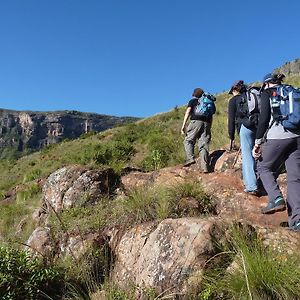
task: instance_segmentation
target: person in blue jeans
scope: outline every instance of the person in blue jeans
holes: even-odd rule
[[[229,92],[233,97],[229,100],[228,107],[228,132],[230,140],[230,150],[232,150],[234,146],[235,134],[235,129],[240,137],[241,150],[242,156],[242,168],[243,182],[245,187],[244,191],[252,195],[258,195],[258,191],[256,171],[256,162],[252,155],[252,151],[255,141],[256,127],[253,123],[250,126],[248,116],[242,111],[242,105],[245,101],[247,88],[243,80],[237,80],[232,86]]]

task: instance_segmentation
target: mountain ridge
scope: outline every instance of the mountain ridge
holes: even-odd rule
[[[139,119],[132,117],[119,117],[94,113],[88,113],[72,110],[44,112],[38,111],[20,111],[5,109],[0,109],[0,147],[1,158],[6,158],[12,156],[17,156],[27,152],[38,150],[46,146],[60,142],[65,139],[72,139],[77,138],[81,135],[91,132],[100,132],[113,127],[126,124]]]

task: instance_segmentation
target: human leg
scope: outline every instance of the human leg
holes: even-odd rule
[[[209,145],[211,138],[211,123],[205,122],[203,120],[202,125],[199,134],[200,136],[198,141],[199,157],[199,161],[200,169],[204,172],[208,172],[209,168]]]
[[[242,157],[242,168],[243,180],[246,192],[247,191],[253,191],[257,190],[257,181],[255,169],[256,168],[256,164],[254,159],[252,155],[252,151],[254,144],[255,137],[255,133],[254,132],[243,125],[242,124],[240,131],[240,138]]]
[[[294,141],[290,148],[290,153],[289,151],[288,157],[285,163],[286,167],[287,175],[287,188],[288,194],[287,199],[289,222],[290,227],[294,226],[300,222],[300,137],[293,139]],[[298,229],[300,231],[300,225]]]
[[[285,209],[285,203],[277,182],[277,169],[279,162],[286,161],[287,155],[290,151],[293,143],[293,139],[269,139],[264,145],[262,149],[262,155],[261,159],[258,163],[258,172],[268,196],[269,200],[268,206],[262,209],[262,213],[271,213]]]
[[[259,175],[263,183],[265,189],[268,195],[269,202],[274,202],[277,197],[282,197],[282,194],[279,188],[276,178],[277,178],[277,174],[275,166],[278,165],[278,161],[283,159],[284,152],[288,146],[287,139],[283,140],[273,139],[269,139],[263,146],[262,151],[262,155],[261,160],[258,161],[257,167]]]
[[[198,137],[201,123],[198,123],[202,121],[193,120],[189,123],[189,127],[188,125],[186,136],[184,140],[184,145],[186,156],[186,162],[193,162],[194,160],[194,146]]]

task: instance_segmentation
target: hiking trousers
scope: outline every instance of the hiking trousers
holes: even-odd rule
[[[270,139],[262,146],[262,157],[257,166],[258,172],[265,189],[268,194],[269,202],[274,202],[276,198],[282,195],[277,182],[278,170],[281,164],[285,162],[285,166],[287,174],[287,202],[289,222],[290,227],[300,220],[300,136],[295,138],[281,139]]]
[[[195,159],[194,152],[194,147],[198,139],[199,160],[199,164],[202,171],[208,171],[209,159],[209,143],[211,139],[211,123],[199,120],[191,120],[187,129],[186,136],[184,140],[184,144],[186,155],[186,160],[189,161]]]
[[[256,164],[255,160],[252,155],[252,151],[255,141],[255,132],[249,129],[242,124],[240,130],[240,140],[242,156],[242,166],[243,182],[245,187],[245,191],[252,191],[257,190],[256,166]]]

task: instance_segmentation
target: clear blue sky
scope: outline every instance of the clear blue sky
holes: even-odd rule
[[[261,0],[244,1],[156,0],[0,0],[0,107],[9,109],[46,111],[53,110],[77,110],[122,116],[126,115],[143,117],[170,110],[176,106],[185,104],[195,87],[202,87],[206,90],[215,93],[227,90],[235,79],[243,79],[247,82],[260,80],[264,75],[280,65],[300,57],[299,21],[300,15],[300,0],[281,1]]]

